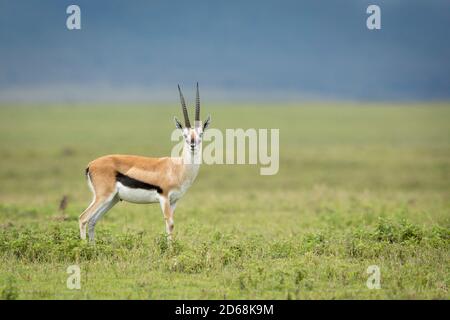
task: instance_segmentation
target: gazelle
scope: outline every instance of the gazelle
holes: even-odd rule
[[[176,127],[182,131],[185,142],[183,146],[182,157],[170,157],[154,158],[131,155],[109,155],[98,158],[89,163],[86,172],[88,184],[93,194],[93,200],[86,210],[80,215],[79,220],[80,235],[82,239],[86,239],[86,230],[88,226],[88,234],[90,242],[94,240],[94,228],[99,219],[119,201],[122,200],[134,203],[159,203],[163,212],[167,233],[170,240],[174,226],[173,216],[177,202],[192,184],[197,176],[201,160],[201,148],[203,133],[209,125],[211,120],[210,115],[202,125],[200,118],[200,101],[198,83],[197,84],[195,114],[195,121],[193,129],[191,126],[184,97],[179,86],[178,87],[185,124],[184,128],[176,116],[174,119]]]

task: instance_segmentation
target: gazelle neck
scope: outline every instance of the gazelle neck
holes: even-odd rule
[[[184,144],[182,155],[182,159],[184,168],[184,175],[186,179],[191,180],[192,183],[195,179],[198,173],[202,159],[202,150],[201,143],[198,150],[194,152],[192,152],[187,144]]]

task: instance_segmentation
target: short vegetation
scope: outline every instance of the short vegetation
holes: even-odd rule
[[[162,215],[158,206],[118,203],[97,225],[95,246],[79,240],[78,217],[91,200],[83,170],[90,159],[109,153],[124,153],[160,156],[169,154],[171,149],[172,115],[178,112],[178,106],[2,106],[0,113],[0,299],[7,299],[223,299],[448,299],[450,282],[450,107],[445,105],[415,106],[385,105],[375,106],[306,104],[273,106],[206,106],[213,115],[212,128],[280,128],[280,172],[274,176],[259,176],[259,167],[247,165],[215,165],[202,167],[197,181],[178,206],[175,215],[175,237],[172,243],[167,243]],[[67,289],[67,267],[77,264],[81,270],[81,290]],[[379,266],[381,289],[369,289],[366,284],[368,266]],[[65,208],[58,209],[60,200],[67,195]]]

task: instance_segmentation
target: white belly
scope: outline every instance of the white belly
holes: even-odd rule
[[[117,184],[118,195],[120,199],[128,202],[144,204],[147,203],[154,203],[159,202],[160,196],[156,190],[151,190],[131,188],[125,186],[119,182],[115,183]]]

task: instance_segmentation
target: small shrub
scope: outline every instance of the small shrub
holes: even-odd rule
[[[324,235],[325,234],[319,233],[311,233],[309,234],[308,234],[303,238],[301,246],[304,252],[312,252],[315,254],[324,254],[328,246],[328,244]]]
[[[450,229],[448,228],[443,227],[439,226],[433,226],[433,227],[430,231],[430,237],[433,238],[440,240],[449,241],[450,241]]]
[[[272,258],[286,258],[290,256],[294,251],[294,249],[292,243],[288,241],[280,241],[272,244],[270,248],[270,254]]]
[[[198,256],[191,252],[184,252],[173,259],[170,266],[170,270],[175,272],[186,273],[199,273],[205,269],[205,261],[204,257]]]
[[[70,261],[77,261],[90,260],[99,257],[121,257],[132,249],[143,245],[142,234],[140,233],[135,234],[129,233],[115,237],[107,230],[98,232],[95,245],[81,240],[78,234],[78,230],[58,226],[51,226],[49,232],[42,232],[36,227],[25,227],[8,229],[0,231],[0,254],[6,256],[11,256],[15,258],[29,262]]]
[[[301,282],[306,278],[307,274],[305,270],[301,269],[297,269],[296,271],[295,269],[294,282],[296,286],[300,285]]]
[[[155,244],[160,254],[164,254],[169,249],[169,245],[167,237],[167,235],[162,233],[155,238]]]
[[[391,222],[387,220],[383,219],[380,218],[373,234],[373,237],[378,241],[386,241],[392,243],[396,242],[397,240],[397,229],[395,225]]]
[[[423,237],[423,233],[421,229],[417,226],[407,222],[408,221],[404,220],[400,223],[399,230],[399,242],[415,242],[419,243],[422,239]]]
[[[372,238],[377,241],[385,241],[391,243],[398,243],[415,242],[419,243],[423,237],[423,233],[422,229],[417,226],[410,223],[405,220],[401,220],[400,223],[395,223],[389,220],[384,219],[380,219],[372,235]]]

